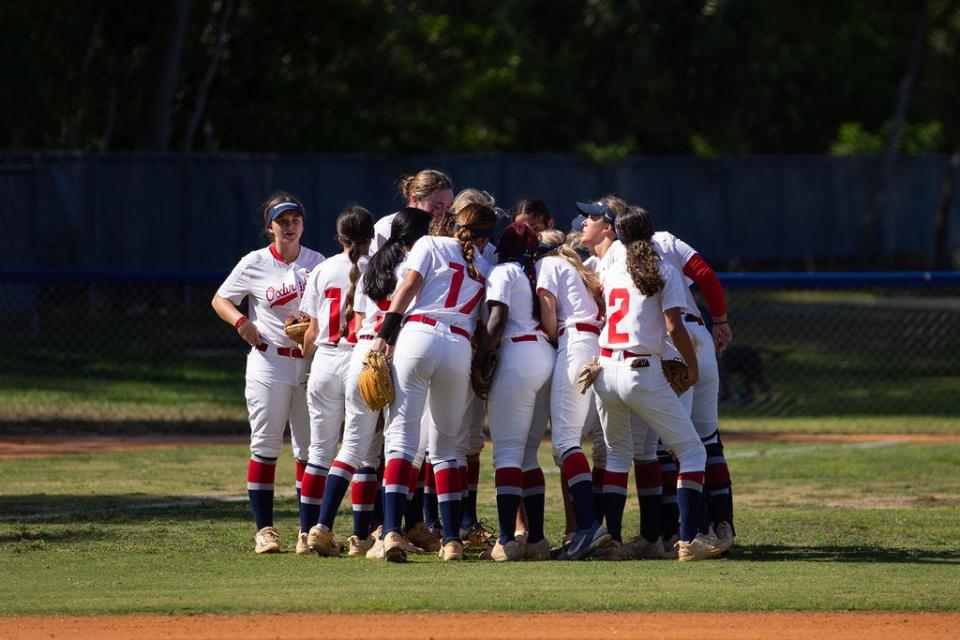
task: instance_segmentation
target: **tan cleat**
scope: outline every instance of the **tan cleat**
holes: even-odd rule
[[[264,554],[281,553],[279,533],[273,527],[269,526],[260,529],[255,536],[255,552],[259,554]]]
[[[735,543],[735,538],[732,526],[727,521],[717,523],[715,535],[719,541],[725,552],[731,549]]]
[[[433,532],[423,522],[419,522],[406,532],[406,538],[412,545],[421,549],[426,552],[435,552],[441,549],[441,541],[439,536]]]
[[[489,559],[498,562],[516,561],[522,559],[522,553],[520,547],[514,539],[503,544],[498,539],[489,551],[484,551],[483,554],[484,559]]]
[[[366,538],[362,539],[355,535],[351,535],[348,540],[348,557],[353,557],[364,556],[374,546],[375,542],[374,536],[370,535]]]
[[[518,544],[522,546],[527,544],[529,536],[529,531],[515,531],[514,539]]]
[[[623,544],[624,553],[628,553],[631,559],[663,559],[664,553],[664,548],[661,537],[654,542],[647,541],[643,536],[639,535]]]
[[[308,532],[299,531],[295,551],[297,555],[312,555],[312,550],[308,543]]]
[[[442,545],[438,552],[438,556],[441,561],[456,561],[463,560],[464,556],[463,549],[463,544],[457,540],[450,540],[450,541]]]
[[[342,551],[342,545],[335,540],[333,533],[320,524],[311,527],[307,537],[307,543],[311,550],[322,557],[326,557],[339,556]]]
[[[604,544],[592,554],[587,556],[597,559],[611,561],[619,561],[628,560],[632,558],[631,554],[624,547],[621,542],[611,539]]]
[[[679,561],[684,562],[704,560],[718,556],[722,553],[722,549],[718,540],[710,535],[698,534],[693,540],[688,543],[680,540],[676,544]]]
[[[551,560],[551,550],[549,541],[545,538],[535,543],[528,542],[521,548],[523,560],[539,561]]]
[[[388,562],[401,563],[407,561],[407,554],[403,548],[404,539],[398,532],[392,531],[387,533],[383,540],[383,557]]]
[[[371,534],[370,538],[374,538],[374,544],[366,553],[366,559],[385,561],[383,540],[380,539],[379,535],[375,536]]]

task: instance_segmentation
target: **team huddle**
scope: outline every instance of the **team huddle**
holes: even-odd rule
[[[715,273],[691,247],[668,232],[655,232],[649,213],[614,196],[576,205],[579,214],[569,234],[556,229],[548,205],[537,199],[521,200],[508,215],[484,190],[464,189],[454,198],[453,182],[443,172],[427,169],[400,181],[406,207],[377,221],[368,210],[353,204],[338,215],[335,232],[343,251],[329,258],[300,245],[306,213],[290,194],[277,192],[263,205],[264,226],[272,244],[243,257],[214,295],[213,308],[252,347],[247,358],[245,393],[252,433],[246,485],[256,527],[255,552],[272,554],[283,550],[273,520],[275,469],[288,423],[295,460],[300,523],[295,552],[337,557],[346,550],[333,534],[334,520],[349,488],[353,510],[353,533],[346,542],[347,555],[402,563],[411,554],[434,552],[444,561],[463,559],[466,547],[493,561],[601,558],[703,560],[725,553],[734,543],[731,484],[718,427],[718,356],[731,340],[723,293]],[[559,468],[567,524],[563,543],[553,550],[544,532],[545,478],[537,456],[549,425],[553,457]],[[486,421],[492,445],[498,533],[490,533],[477,518],[477,493]],[[388,406],[370,408],[359,385],[371,352],[389,363],[394,396]],[[639,503],[640,531],[625,538],[622,525],[631,466]],[[705,322],[689,284],[696,283],[710,312]],[[291,323],[307,327],[301,336],[289,331]],[[583,450],[585,441],[592,441],[592,461]],[[248,299],[248,316],[236,308]]]

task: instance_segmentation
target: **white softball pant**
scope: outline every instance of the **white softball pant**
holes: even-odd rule
[[[559,339],[551,385],[550,397],[551,440],[554,457],[558,461],[562,454],[572,448],[581,446],[582,441],[587,435],[586,430],[594,396],[592,390],[583,395],[578,390],[576,381],[578,373],[584,364],[590,361],[599,354],[598,335],[569,328]]]
[[[524,470],[537,467],[536,452],[545,430],[546,418],[550,406],[551,380],[554,370],[555,350],[543,337],[533,341],[515,342],[508,338],[502,341],[498,353],[498,363],[490,390],[488,405],[493,453],[494,468],[520,468]]]
[[[634,449],[633,436],[630,426],[629,411],[634,411],[657,433],[665,446],[677,455],[682,472],[704,471],[706,459],[705,449],[687,413],[662,373],[659,357],[646,356],[649,366],[635,369],[630,366],[633,359],[622,360],[620,351],[612,357],[601,357],[602,370],[594,385],[601,403],[598,407],[603,427],[607,453],[607,471],[626,474],[632,466]]]
[[[391,409],[390,421],[384,433],[386,451],[392,455],[398,454],[411,461],[416,457],[420,443],[421,425],[429,391],[429,404],[433,425],[428,436],[428,449],[431,461],[456,460],[466,406],[472,353],[469,339],[451,332],[445,324],[439,322],[434,326],[409,321],[401,330],[393,356],[395,376],[395,401]]]
[[[359,376],[366,356],[373,344],[373,340],[360,340],[353,349],[349,361],[345,381],[345,414],[342,444],[336,456],[336,460],[356,469],[366,466],[376,467],[381,439],[377,437],[376,429],[379,413],[369,409],[359,392]]]
[[[318,346],[312,362],[307,387],[307,402],[310,414],[310,444],[308,461],[311,465],[330,468],[336,454],[337,445],[346,410],[346,399],[347,377],[353,348],[345,343],[337,346]]]
[[[680,400],[687,410],[698,433],[705,444],[712,444],[718,442],[718,429],[719,425],[718,412],[719,380],[718,363],[712,336],[705,326],[692,322],[684,322],[693,342],[698,362],[699,375],[698,382],[690,389],[680,396]],[[676,351],[668,338],[666,348]]]
[[[287,357],[268,352],[260,352],[253,349],[247,357],[245,394],[251,430],[251,454],[267,458],[278,458],[283,446],[283,434],[289,422],[294,458],[305,461],[310,440],[310,422],[308,414],[306,396],[306,378],[307,364],[306,360]]]

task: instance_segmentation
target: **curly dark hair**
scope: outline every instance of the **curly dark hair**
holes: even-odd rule
[[[652,242],[653,222],[649,213],[643,208],[630,206],[616,218],[616,231],[619,238],[626,245],[628,271],[637,289],[646,296],[653,296],[662,289],[664,284],[658,265],[660,259]]]

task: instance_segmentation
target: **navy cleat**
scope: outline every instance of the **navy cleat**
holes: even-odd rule
[[[579,560],[583,558],[593,551],[599,548],[612,538],[605,528],[595,521],[594,521],[590,528],[583,530],[577,531],[569,544],[559,559],[564,560]]]

